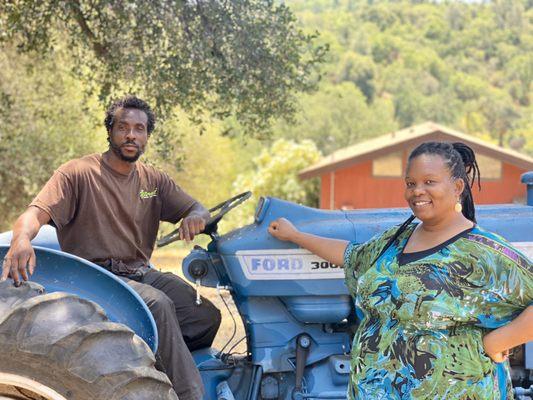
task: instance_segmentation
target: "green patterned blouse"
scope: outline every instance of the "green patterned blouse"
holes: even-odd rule
[[[353,341],[349,398],[367,400],[388,399],[462,399],[467,400],[512,399],[510,382],[507,363],[496,364],[483,352],[482,337],[487,331],[506,324],[533,302],[533,269],[531,261],[499,236],[475,227],[464,232],[436,247],[422,252],[403,254],[403,249],[416,224],[411,224],[372,265],[372,263],[399,227],[393,228],[363,244],[349,243],[345,253],[345,269],[347,286],[355,301],[357,315],[360,322]]]

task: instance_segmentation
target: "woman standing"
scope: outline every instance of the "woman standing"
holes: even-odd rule
[[[346,284],[355,301],[356,309],[360,321],[353,341],[349,398],[371,400],[376,399],[513,399],[505,354],[510,349],[533,339],[533,267],[530,260],[502,238],[477,226],[471,188],[479,172],[473,151],[465,144],[430,142],[419,145],[409,156],[405,179],[405,198],[414,215],[405,222],[362,244],[320,237],[298,231],[287,219],[280,219],[270,223],[269,232],[278,239],[291,241],[331,262],[345,267]],[[416,216],[421,223],[412,223]]]

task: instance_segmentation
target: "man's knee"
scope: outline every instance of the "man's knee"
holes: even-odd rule
[[[196,315],[196,322],[183,327],[183,334],[186,343],[190,351],[211,346],[215,338],[221,323],[221,312],[209,301],[205,299],[198,311],[200,312]]]
[[[204,298],[202,298],[203,301],[201,306],[198,310],[198,314],[196,314],[196,318],[201,325],[209,327],[209,330],[213,329],[218,330],[221,323],[221,313],[219,309],[210,301]]]
[[[210,339],[209,339],[211,343],[213,342],[216,335],[221,324],[222,319],[220,310],[213,305],[211,304],[212,308],[211,313],[212,322],[211,324],[211,328],[210,333],[211,331]]]

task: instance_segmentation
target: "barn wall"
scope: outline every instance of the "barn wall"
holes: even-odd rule
[[[330,203],[331,199],[330,187],[334,187],[334,209],[405,207],[406,203],[403,197],[404,189],[404,183],[403,178],[372,177],[372,161],[369,160],[338,170],[333,173],[327,173],[321,176],[321,208],[326,209],[332,208]],[[480,193],[475,185],[473,191],[476,204],[525,202],[526,188],[520,181],[520,175],[526,171],[510,164],[502,163],[502,179],[481,181],[482,189]],[[332,174],[334,177],[332,186]]]
[[[498,180],[481,180],[481,191],[478,192],[477,185],[474,186],[473,191],[474,199],[476,204],[508,203],[519,202],[525,203],[526,191],[526,186],[520,182],[520,176],[526,171],[508,163],[502,163],[502,179]]]

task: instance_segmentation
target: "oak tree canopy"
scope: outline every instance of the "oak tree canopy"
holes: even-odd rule
[[[313,87],[314,71],[324,55],[325,47],[314,45],[315,34],[305,34],[297,25],[294,15],[285,5],[269,0],[133,0],[73,0],[69,1],[49,0],[35,1],[7,0],[0,3],[0,42],[16,44],[21,52],[51,53],[59,46],[66,46],[73,62],[73,72],[86,81],[104,102],[125,92],[135,92],[144,96],[155,105],[160,114],[164,115],[177,105],[194,116],[200,116],[207,110],[216,117],[235,116],[250,134],[260,135],[274,117],[290,117],[294,112],[294,93]]]

